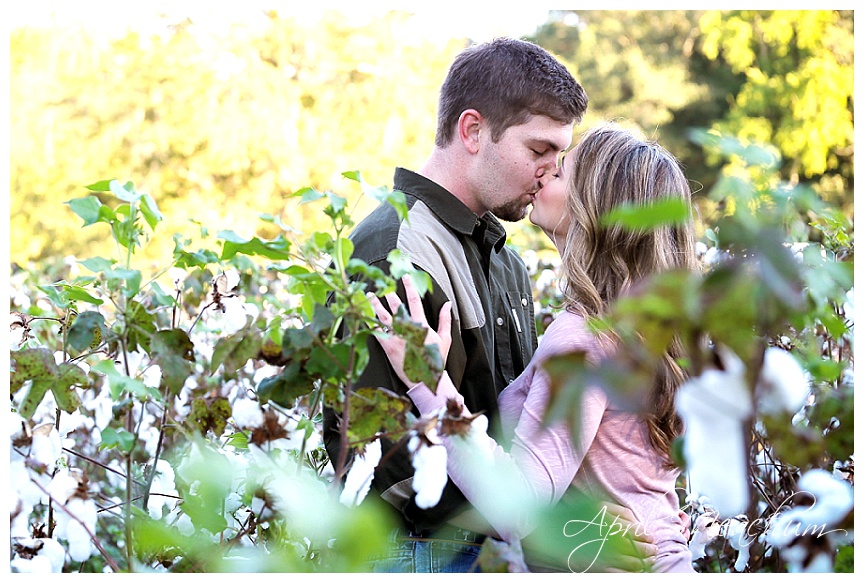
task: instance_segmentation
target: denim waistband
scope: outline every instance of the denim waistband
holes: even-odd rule
[[[485,534],[480,533],[464,529],[450,525],[444,525],[438,529],[427,531],[417,532],[402,528],[393,529],[392,538],[396,539],[435,540],[481,545],[486,538]]]

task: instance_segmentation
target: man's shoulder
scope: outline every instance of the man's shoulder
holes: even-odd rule
[[[385,259],[390,250],[396,247],[402,223],[395,209],[390,204],[381,204],[360,221],[351,232],[350,238],[354,246],[354,255],[371,263]]]

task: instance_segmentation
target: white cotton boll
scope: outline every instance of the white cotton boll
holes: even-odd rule
[[[55,531],[56,537],[67,540],[69,556],[76,561],[84,561],[88,559],[95,549],[92,543],[89,532],[95,532],[97,512],[93,501],[74,498],[67,502],[65,506],[69,513],[61,510],[57,515],[57,526]],[[76,517],[71,519],[70,513]]]
[[[60,416],[59,428],[58,431],[61,437],[65,440],[69,434],[79,428],[83,428],[87,429],[92,428],[92,419],[84,415],[79,411],[77,410],[70,414],[64,414]]]
[[[706,546],[720,534],[721,528],[721,524],[713,514],[701,514],[695,519],[693,530],[689,544],[689,548],[693,560],[697,560],[706,556],[705,550]]]
[[[151,365],[142,373],[141,380],[147,387],[157,388],[160,386],[162,377],[162,368],[158,365]]]
[[[248,314],[246,306],[240,297],[223,297],[222,302],[224,310],[221,320],[222,324],[221,328],[223,333],[233,334],[247,327],[248,322],[247,318]]]
[[[852,486],[844,480],[838,479],[829,472],[821,469],[815,469],[807,472],[799,479],[798,486],[799,491],[811,493],[817,501],[809,510],[808,518],[814,523],[829,525],[839,523],[852,510],[854,502],[854,494]]]
[[[104,388],[92,398],[83,403],[84,409],[93,412],[93,418],[95,425],[100,431],[109,425],[113,417],[113,400],[108,389]]]
[[[440,497],[447,482],[447,450],[441,445],[428,446],[423,445],[413,452],[412,463],[415,469],[412,486],[416,494],[415,501],[418,507],[424,509],[433,507],[440,501]]]
[[[33,429],[30,453],[30,457],[43,464],[50,470],[53,469],[57,460],[61,456],[62,450],[62,441],[59,433],[52,423],[48,423],[38,426]]]
[[[13,560],[11,565],[14,571],[30,573],[61,573],[65,562],[66,552],[62,545],[52,538],[42,538],[34,539],[29,537],[15,541],[20,545],[36,553],[31,559],[17,558]]]
[[[522,259],[526,266],[529,275],[533,276],[537,271],[539,264],[539,257],[534,250],[528,249],[522,253]]]
[[[766,350],[757,390],[760,400],[760,410],[767,414],[775,414],[784,412],[792,413],[797,411],[806,403],[810,390],[809,382],[801,366],[792,354],[785,350],[775,347],[771,347]]]
[[[156,520],[162,518],[164,506],[171,500],[170,496],[176,496],[178,495],[175,485],[175,478],[174,471],[170,464],[165,459],[159,459],[156,464],[155,476],[152,481],[147,506],[148,511],[151,517]]]
[[[715,247],[711,247],[704,253],[703,260],[705,264],[710,265],[717,263],[722,259],[723,254]]]
[[[213,281],[214,291],[218,294],[224,296],[230,296],[239,283],[240,279],[240,275],[238,271],[234,269],[230,269],[226,271],[222,271],[220,275],[216,276]]]
[[[785,550],[783,554],[795,551],[789,548],[795,538],[808,534],[819,534],[830,530],[851,511],[854,503],[852,486],[846,481],[836,478],[829,472],[819,469],[813,469],[804,474],[798,482],[798,490],[812,495],[815,500],[812,505],[797,506],[779,513],[771,523],[767,539],[771,544]]]
[[[50,496],[61,504],[65,504],[73,494],[74,495],[78,488],[80,483],[78,477],[67,468],[62,468],[55,474],[48,487],[48,492]]]
[[[10,567],[12,572],[17,573],[44,574],[49,574],[59,571],[53,571],[50,560],[46,557],[37,554],[29,559],[18,557],[10,561]]]
[[[224,503],[224,509],[226,517],[230,516],[238,510],[243,506],[243,502],[240,496],[237,492],[231,492],[226,496]]]
[[[17,498],[17,504],[14,498],[11,510],[18,510],[18,515],[10,516],[11,524],[10,537],[30,537],[29,517],[36,504],[47,503],[47,495],[43,492],[42,488],[47,489],[50,478],[50,474],[38,474],[28,469],[23,459],[10,461],[9,467],[9,482]],[[41,489],[36,483],[43,485]]]
[[[721,348],[719,352],[725,370],[707,370],[700,377],[691,379],[680,388],[676,398],[676,408],[684,423],[684,455],[687,465],[692,490],[707,497],[721,517],[735,516],[745,510],[749,499],[747,480],[747,451],[744,432],[744,422],[751,413],[750,398],[744,379],[745,367],[738,357],[730,351]]]
[[[189,515],[184,512],[181,512],[176,520],[172,525],[177,528],[181,535],[188,537],[195,534],[195,527]]]
[[[731,519],[727,524],[725,537],[732,548],[738,551],[738,555],[733,568],[739,572],[743,572],[746,568],[750,558],[750,548],[753,541],[747,537],[747,522],[735,519]]]
[[[251,428],[260,427],[264,421],[263,413],[259,402],[246,398],[242,398],[235,401],[232,406],[232,416],[236,425],[241,428]]]
[[[833,558],[831,553],[821,552],[814,555],[806,566],[801,567],[800,572],[805,573],[833,573],[834,571]],[[790,568],[790,572],[793,572]]]
[[[305,440],[305,448],[307,451],[315,447],[316,443],[316,434],[313,432],[307,440],[305,429],[300,429],[298,420],[293,418],[289,417],[282,424],[289,433],[289,437],[280,441],[286,442],[281,448],[291,450],[299,450],[304,447]]]
[[[363,453],[356,456],[347,475],[345,485],[340,495],[340,502],[349,508],[360,504],[365,498],[370,488],[375,470],[382,456],[381,441],[377,439],[365,446]]]
[[[18,350],[22,343],[25,331],[23,327],[19,326],[18,327],[10,328],[8,339],[9,349],[12,351]]]

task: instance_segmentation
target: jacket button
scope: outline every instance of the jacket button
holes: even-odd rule
[[[498,317],[496,321],[497,325],[502,326],[504,323],[504,319],[500,317]]]
[[[528,301],[527,300],[526,298],[522,298],[521,301],[523,307],[527,306]]]

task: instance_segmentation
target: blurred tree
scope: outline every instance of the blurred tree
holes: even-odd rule
[[[784,160],[781,177],[793,183],[810,181],[823,198],[838,205],[850,216],[852,211],[854,137],[853,132],[853,24],[851,11],[599,11],[553,11],[533,39],[565,58],[590,95],[589,113],[581,127],[588,127],[593,120],[622,118],[657,136],[686,166],[689,177],[709,190],[716,178],[716,168],[725,162],[688,140],[692,128],[707,128],[751,143],[776,145]]]
[[[106,177],[134,180],[141,190],[152,194],[167,217],[163,229],[186,233],[190,218],[214,231],[230,227],[245,236],[272,235],[273,226],[257,221],[258,213],[282,214],[285,224],[314,230],[321,218],[283,197],[304,186],[338,190],[348,187],[340,173],[360,169],[371,184],[390,184],[394,165],[417,166],[434,140],[438,87],[460,42],[437,44],[399,34],[406,14],[395,12],[360,26],[334,11],[313,26],[269,12],[263,26],[235,25],[228,33],[212,33],[188,19],[153,37],[130,33],[118,38],[74,28],[22,28],[11,31],[12,189],[11,219],[12,260],[20,262],[49,256],[75,254],[108,240],[105,233],[81,235],[74,215],[40,210],[57,208],[59,202],[86,195],[85,185]],[[164,257],[171,250],[153,247],[149,253]]]
[[[835,202],[851,214],[853,183],[854,126],[853,121],[854,91],[854,40],[852,11],[803,10],[799,11],[708,11],[700,18],[701,52],[711,60],[723,60],[733,72],[744,76],[745,81],[736,94],[723,118],[710,125],[712,129],[754,143],[775,144],[783,158],[782,176],[794,183],[803,180],[813,181],[822,196]]]

